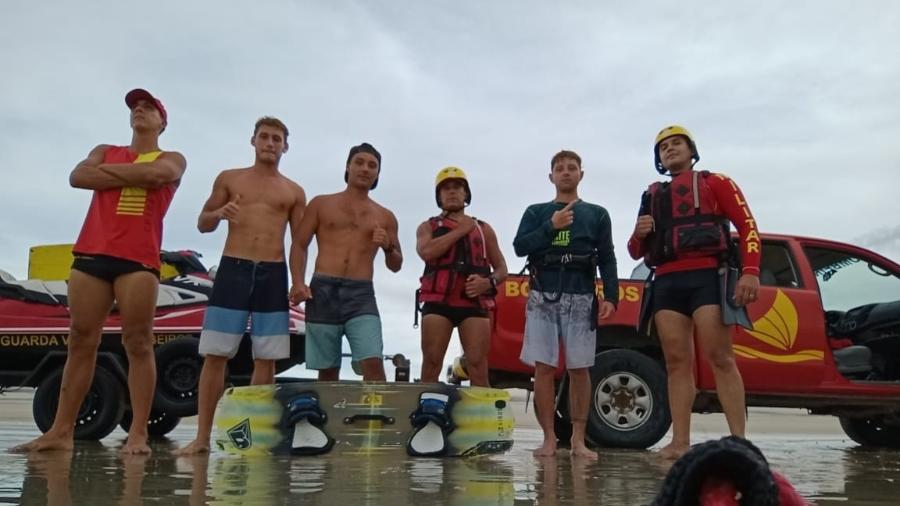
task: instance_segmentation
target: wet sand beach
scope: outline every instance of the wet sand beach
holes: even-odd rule
[[[655,495],[670,465],[649,451],[600,449],[600,461],[590,463],[571,459],[564,449],[553,459],[536,459],[530,455],[542,437],[523,391],[513,391],[516,425],[514,449],[503,455],[470,459],[409,459],[405,454],[372,456],[329,455],[317,457],[274,457],[242,458],[216,452],[208,456],[176,459],[170,451],[192,440],[196,420],[187,417],[169,436],[153,443],[153,456],[122,458],[116,453],[126,434],[119,429],[99,443],[78,442],[74,452],[26,456],[3,453],[0,457],[0,503],[19,504],[339,504],[464,504],[468,505],[597,504],[628,505],[649,503]],[[900,450],[863,450],[843,434],[835,417],[805,415],[801,410],[751,409],[748,426],[752,440],[763,450],[772,467],[782,472],[812,504],[900,505]],[[25,389],[0,396],[0,447],[5,449],[39,434],[31,417],[31,389]],[[712,414],[694,416],[694,443],[721,437],[727,433],[723,416]]]

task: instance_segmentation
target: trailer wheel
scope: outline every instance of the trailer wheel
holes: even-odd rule
[[[176,416],[170,415],[164,412],[152,409],[150,413],[150,417],[148,421],[148,436],[155,437],[163,436],[175,429],[181,420],[181,418]],[[125,432],[129,432],[132,421],[132,410],[126,410],[119,425]]]
[[[125,404],[125,390],[120,381],[110,372],[102,366],[97,366],[92,384],[79,409],[75,423],[74,438],[80,440],[99,440],[110,434],[122,418]],[[33,400],[33,415],[38,428],[43,432],[47,432],[51,427],[55,419],[64,367],[60,366],[43,379],[37,388]]]
[[[885,418],[881,417],[868,418],[864,417],[839,417],[840,425],[848,437],[862,446],[877,447],[900,448],[900,425],[886,423]]]
[[[182,337],[170,341],[158,347],[155,352],[157,367],[157,383],[153,406],[153,410],[177,417],[192,416],[198,413],[197,400],[199,382],[203,361],[198,351],[199,339],[192,337]]]
[[[590,370],[592,394],[587,426],[587,437],[596,445],[606,447],[644,449],[656,444],[665,434],[671,423],[667,394],[667,381],[665,371],[658,362],[639,352],[625,349],[617,349],[597,353],[595,364]]]

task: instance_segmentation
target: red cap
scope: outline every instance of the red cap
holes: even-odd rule
[[[138,88],[128,92],[125,97],[125,102],[129,109],[133,109],[136,103],[141,100],[145,100],[154,105],[161,115],[163,130],[167,125],[167,112],[162,102],[144,89]]]

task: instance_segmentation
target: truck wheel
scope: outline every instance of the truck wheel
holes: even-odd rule
[[[193,337],[182,337],[170,341],[158,347],[155,352],[157,367],[157,383],[153,406],[154,411],[166,413],[175,417],[193,416],[198,413],[197,401],[199,380],[203,362],[198,352],[199,340]]]
[[[164,436],[176,428],[182,418],[173,416],[161,411],[152,409],[150,413],[150,417],[148,421],[148,435],[152,437]],[[125,432],[129,432],[132,421],[132,410],[126,410],[119,425]]]
[[[125,392],[122,384],[116,377],[102,366],[97,366],[92,384],[79,409],[75,423],[74,438],[80,440],[99,440],[110,434],[122,418],[125,404]],[[64,367],[58,367],[42,380],[37,389],[33,398],[33,416],[38,427],[43,433],[50,429],[55,419]]]
[[[587,436],[596,445],[605,447],[642,449],[652,446],[664,436],[671,423],[671,419],[667,397],[667,382],[666,375],[661,365],[649,357],[633,350],[618,349],[602,352],[596,355],[595,365],[590,370],[592,393],[587,426]]]
[[[886,423],[883,417],[868,418],[848,417],[839,417],[840,424],[846,435],[859,444],[863,446],[879,447],[900,448],[900,425]]]

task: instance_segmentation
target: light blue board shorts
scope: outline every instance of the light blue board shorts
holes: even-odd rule
[[[527,365],[534,366],[537,361],[554,367],[559,366],[560,346],[564,348],[567,369],[589,368],[595,364],[596,344],[596,331],[591,329],[594,299],[594,294],[575,294],[563,293],[557,302],[549,302],[544,299],[541,292],[531,289],[526,307],[526,320],[523,345],[520,360]],[[557,294],[547,294],[551,299]]]

